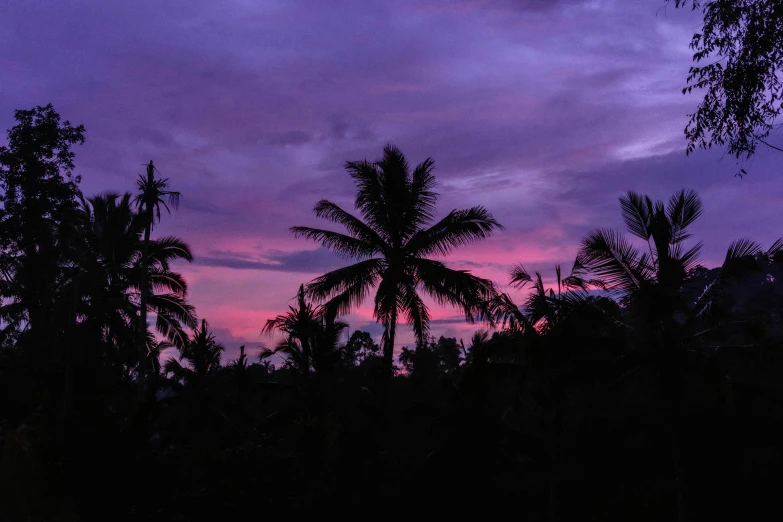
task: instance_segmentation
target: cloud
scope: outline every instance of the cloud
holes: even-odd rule
[[[323,273],[345,266],[346,262],[326,249],[320,249],[289,252],[271,251],[266,256],[269,261],[259,261],[251,259],[246,255],[224,255],[217,251],[215,256],[199,256],[193,261],[196,265],[228,268],[246,270],[266,270],[290,272]]]
[[[364,2],[360,0],[267,2],[179,0],[164,3],[140,0],[133,2],[5,2],[0,10],[0,66],[8,80],[0,83],[0,128],[11,127],[13,110],[52,102],[65,119],[87,125],[87,142],[74,152],[85,193],[134,190],[136,176],[151,158],[183,197],[180,209],[161,221],[154,233],[178,235],[190,243],[197,257],[193,265],[182,265],[200,314],[238,338],[255,339],[262,321],[284,309],[299,284],[347,262],[289,233],[291,225],[326,226],[311,213],[314,203],[325,197],[352,212],[355,188],[344,168],[346,160],[377,159],[388,141],[400,146],[413,165],[433,156],[440,197],[436,218],[453,209],[484,204],[508,229],[482,244],[460,247],[446,262],[505,285],[508,268],[517,262],[548,275],[554,263],[570,264],[584,235],[595,227],[622,228],[616,197],[632,189],[663,199],[681,187],[696,188],[707,207],[693,234],[705,240],[705,260],[718,261],[732,238],[751,235],[766,244],[779,235],[780,159],[763,151],[748,167],[752,174],[742,181],[733,177],[737,165],[714,152],[685,157],[682,130],[698,99],[680,94],[691,59],[688,45],[699,15],[683,9],[660,14],[661,0],[528,0],[497,0]],[[373,326],[366,304],[350,321]],[[435,322],[434,333],[458,326]],[[453,315],[453,310],[437,309],[437,320]]]
[[[269,143],[273,145],[302,145],[308,143],[312,140],[312,136],[308,133],[303,131],[294,130],[271,136],[269,139]]]

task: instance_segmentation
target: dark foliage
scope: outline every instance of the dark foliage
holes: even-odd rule
[[[701,9],[703,14],[703,25],[693,37],[690,47],[694,52],[693,61],[683,93],[691,93],[694,89],[706,91],[695,113],[691,114],[685,133],[688,140],[688,152],[701,148],[728,145],[728,152],[738,158],[747,158],[754,154],[759,143],[781,150],[779,146],[766,142],[777,126],[776,121],[783,107],[783,84],[779,78],[783,67],[783,3],[779,0],[674,0],[676,7],[691,6],[694,10]]]

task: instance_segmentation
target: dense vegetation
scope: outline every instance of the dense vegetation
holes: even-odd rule
[[[389,145],[378,162],[350,162],[345,166],[357,185],[356,216],[325,199],[314,206],[317,215],[341,226],[345,232],[294,226],[293,232],[343,254],[351,263],[299,287],[295,304],[275,319],[259,318],[259,331],[280,333],[283,341],[256,359],[221,360],[224,348],[188,301],[187,284],[173,263],[192,261],[192,251],[180,237],[155,237],[155,226],[181,197],[150,161],[134,192],[82,196],[72,148],[83,141],[84,128],[61,121],[51,105],[18,112],[0,160],[0,520],[232,520],[269,515],[451,515],[477,512],[533,520],[706,520],[755,517],[776,500],[783,435],[783,240],[763,247],[745,238],[732,242],[721,267],[707,268],[699,263],[700,243],[692,241],[689,228],[703,211],[698,194],[683,190],[664,203],[630,191],[619,199],[630,239],[614,229],[588,231],[569,273],[555,266],[553,287],[521,264],[508,269],[516,295],[502,294],[492,282],[439,261],[457,247],[483,239],[503,228],[484,207],[455,210],[436,221],[431,159],[411,169],[400,151]],[[422,295],[459,308],[478,330],[469,341],[430,336],[430,314]],[[374,314],[385,330],[379,346],[368,332],[352,332],[347,343],[341,315],[372,298]],[[395,328],[402,321],[411,325],[417,341],[393,359]],[[179,357],[160,361],[164,349],[177,349]],[[270,355],[281,354],[287,362],[275,368]]]

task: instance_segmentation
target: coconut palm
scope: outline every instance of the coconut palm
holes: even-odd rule
[[[89,331],[88,337],[117,351],[112,354],[124,363],[137,360],[136,353],[123,353],[130,339],[132,349],[138,309],[132,298],[134,264],[138,261],[141,232],[140,221],[134,212],[130,200],[131,196],[128,192],[123,196],[113,193],[107,193],[88,198],[80,197],[80,226],[79,244],[74,246],[75,253],[74,258],[78,260],[75,282],[78,286],[82,296],[79,314],[84,317],[82,326]]]
[[[183,327],[195,327],[194,308],[186,302],[187,285],[183,277],[171,269],[171,262],[181,259],[192,261],[192,254],[187,244],[175,237],[165,237],[142,244],[143,221],[133,212],[130,193],[122,196],[109,193],[81,200],[81,244],[77,247],[78,270],[76,279],[83,296],[80,313],[87,328],[106,345],[114,347],[120,352],[127,348],[132,350],[120,356],[125,363],[136,362],[138,379],[140,361],[137,357],[143,354],[144,367],[155,368],[153,349],[158,342],[150,336],[148,328],[144,328],[144,352],[132,349],[137,344],[133,340],[139,327],[143,283],[148,287],[144,308],[156,315],[156,329],[173,346],[184,346],[187,338]],[[133,350],[137,356],[130,355]]]
[[[620,198],[623,219],[629,232],[647,243],[647,249],[639,250],[619,232],[602,229],[594,231],[583,240],[578,262],[598,278],[594,280],[616,295],[631,314],[631,327],[635,321],[645,329],[651,326],[670,342],[672,335],[689,330],[705,320],[716,301],[734,284],[750,273],[759,270],[762,257],[777,256],[783,247],[783,243],[779,240],[764,254],[760,245],[748,239],[736,240],[730,244],[723,263],[710,282],[694,292],[693,285],[698,284],[702,268],[699,263],[701,241],[687,248],[684,243],[692,236],[687,229],[703,212],[702,204],[696,192],[682,190],[670,198],[666,206],[662,201],[653,202],[649,197],[630,192]],[[666,342],[667,350],[674,350],[674,344]]]
[[[139,361],[145,360],[147,356],[146,340],[147,318],[147,303],[152,292],[150,283],[147,279],[147,267],[151,232],[155,224],[161,217],[161,207],[170,213],[169,205],[174,208],[178,208],[180,192],[168,190],[168,178],[156,178],[154,163],[150,161],[146,168],[146,176],[140,174],[137,183],[138,192],[134,200],[143,223],[144,231],[140,271],[141,278],[139,283],[140,297],[139,318],[137,338],[139,354]],[[138,373],[139,391],[143,394],[145,386],[145,366],[140,363]]]
[[[217,341],[206,320],[202,319],[200,326],[196,327],[184,346],[179,349],[180,353],[179,359],[171,358],[164,364],[164,373],[172,376],[172,380],[201,395],[205,389],[207,377],[220,369],[221,355],[225,348]]]
[[[313,280],[307,287],[309,294],[319,300],[326,300],[342,314],[361,304],[374,288],[374,317],[384,325],[383,348],[386,376],[392,376],[395,331],[401,315],[412,327],[418,343],[423,343],[429,334],[430,312],[420,294],[434,298],[438,303],[456,306],[464,311],[466,319],[472,321],[484,302],[496,295],[492,283],[463,270],[450,269],[440,261],[427,258],[432,255],[446,256],[456,247],[488,237],[502,227],[485,208],[478,206],[463,210],[453,210],[445,217],[431,226],[438,194],[434,192],[433,159],[427,159],[411,170],[401,150],[387,144],[381,160],[376,162],[360,161],[346,163],[346,168],[357,186],[355,205],[361,219],[328,200],[321,200],[314,207],[315,215],[345,227],[346,233],[301,226],[291,228],[295,236],[313,240],[357,263],[327,273]]]
[[[305,375],[309,374],[311,366],[311,346],[320,322],[319,316],[321,311],[311,303],[306,300],[305,295],[304,285],[300,285],[297,295],[297,307],[289,306],[289,312],[268,320],[262,330],[263,334],[271,334],[275,331],[284,333],[286,337],[271,353],[284,352],[300,370]]]
[[[602,229],[594,231],[584,239],[578,260],[589,271],[596,275],[605,287],[618,295],[626,310],[629,326],[636,333],[637,347],[654,352],[658,366],[662,391],[670,405],[672,455],[678,494],[678,509],[680,520],[684,520],[687,512],[684,472],[679,455],[681,410],[683,387],[681,372],[685,350],[697,347],[702,336],[698,331],[708,317],[713,304],[738,280],[758,267],[759,245],[746,239],[731,242],[723,264],[714,279],[694,302],[689,286],[699,272],[700,242],[688,247],[684,244],[691,236],[687,228],[703,213],[702,201],[694,191],[681,190],[664,203],[630,191],[620,198],[623,219],[629,233],[647,243],[647,249],[638,249],[619,232]],[[774,257],[782,244],[776,242],[771,251]]]
[[[337,349],[340,334],[347,328],[347,324],[336,320],[336,308],[324,305],[316,306],[306,300],[304,285],[301,285],[297,294],[297,306],[290,306],[288,312],[267,321],[261,333],[270,334],[275,331],[283,333],[285,337],[274,350],[264,350],[261,357],[269,357],[274,354],[282,353],[286,356],[290,364],[296,368],[304,375],[308,375],[313,367],[318,371],[333,367],[341,356]]]

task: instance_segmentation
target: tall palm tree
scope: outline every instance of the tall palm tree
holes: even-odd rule
[[[78,270],[75,279],[83,296],[79,313],[84,319],[83,324],[101,342],[118,351],[116,355],[125,363],[135,361],[138,379],[139,366],[155,369],[154,350],[158,343],[144,327],[144,351],[130,349],[135,355],[122,350],[136,347],[138,340],[134,332],[138,332],[142,305],[142,288],[147,287],[144,309],[156,314],[156,330],[174,346],[183,346],[187,338],[183,327],[196,327],[194,308],[187,301],[187,284],[183,277],[171,268],[171,262],[180,259],[192,261],[192,254],[188,245],[176,237],[165,237],[142,243],[143,221],[133,210],[129,192],[122,196],[109,193],[81,200],[81,236],[75,257],[78,261]]]
[[[319,300],[326,300],[342,314],[359,305],[375,287],[374,317],[384,325],[383,347],[386,376],[392,376],[395,330],[401,314],[412,327],[418,343],[424,342],[429,334],[430,313],[420,294],[427,294],[441,304],[448,304],[462,308],[467,319],[472,321],[483,303],[496,294],[491,281],[474,276],[467,271],[450,269],[441,262],[426,257],[432,255],[447,255],[456,247],[485,238],[502,227],[485,208],[478,206],[463,210],[453,210],[439,222],[431,225],[438,194],[434,192],[433,159],[427,159],[412,170],[401,151],[392,145],[386,145],[381,161],[374,162],[362,161],[346,163],[346,168],[357,185],[355,205],[362,220],[329,201],[321,200],[314,207],[315,215],[343,226],[347,233],[300,226],[291,229],[295,236],[311,239],[347,258],[355,260],[355,264],[329,272],[313,280],[307,288],[309,294]]]
[[[143,395],[145,388],[145,366],[140,362],[145,360],[147,356],[146,332],[147,326],[147,303],[150,297],[151,288],[147,278],[147,266],[151,232],[155,224],[161,217],[161,206],[170,213],[169,205],[176,209],[179,203],[180,192],[168,190],[168,178],[155,178],[155,168],[152,159],[146,167],[146,176],[140,174],[137,183],[138,192],[134,200],[143,223],[144,229],[144,239],[142,245],[141,267],[139,319],[137,339],[140,363],[138,373],[139,390]]]
[[[85,318],[82,325],[88,332],[88,338],[110,349],[111,353],[103,352],[121,363],[137,360],[135,351],[128,354],[123,352],[130,340],[131,347],[135,347],[136,317],[139,311],[131,296],[133,284],[133,267],[139,256],[141,230],[140,221],[132,208],[130,192],[123,196],[113,193],[105,193],[88,198],[80,197],[80,231],[78,244],[73,246],[78,267],[74,279],[81,295],[79,315]]]
[[[682,367],[685,350],[701,339],[696,327],[704,321],[712,305],[732,284],[757,267],[757,259],[762,247],[746,238],[732,242],[715,279],[694,302],[688,286],[698,273],[701,242],[686,248],[685,243],[691,236],[687,228],[703,213],[702,201],[694,191],[681,190],[664,203],[630,191],[620,198],[623,219],[629,233],[647,243],[645,250],[638,249],[620,233],[612,230],[600,229],[589,234],[583,241],[578,260],[610,290],[618,294],[629,316],[629,326],[637,332],[637,344],[642,348],[647,348],[655,354],[658,365],[662,392],[669,403],[672,454],[677,490],[679,520],[687,520],[687,507],[684,470],[680,458],[681,430],[681,408],[683,389]],[[775,256],[782,243],[777,241],[771,250]]]

